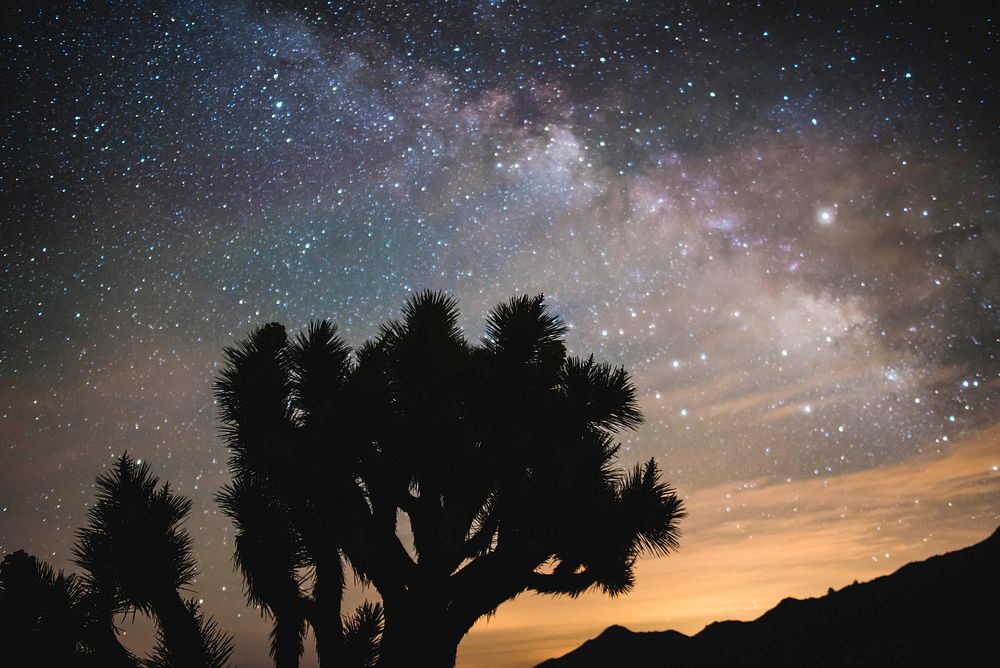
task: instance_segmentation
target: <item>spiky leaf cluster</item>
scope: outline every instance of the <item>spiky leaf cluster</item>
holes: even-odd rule
[[[116,460],[111,469],[96,479],[96,503],[87,511],[88,524],[77,532],[77,540],[73,550],[74,562],[83,569],[83,580],[90,587],[109,597],[117,612],[134,608],[145,614],[152,614],[157,600],[165,595],[189,584],[196,575],[196,564],[192,552],[192,539],[182,525],[191,509],[190,500],[173,492],[167,483],[161,485],[147,463],[137,463],[126,454]]]

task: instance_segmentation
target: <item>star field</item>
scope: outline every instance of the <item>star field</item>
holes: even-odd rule
[[[653,456],[690,502],[690,552],[716,556],[753,540],[808,535],[831,550],[850,537],[839,563],[821,561],[801,590],[892,570],[911,558],[965,545],[1000,522],[1000,246],[996,19],[938,3],[626,2],[291,2],[9,3],[3,11],[0,151],[0,553],[23,548],[64,568],[101,468],[127,448],[195,502],[190,522],[202,573],[197,586],[208,611],[237,634],[239,664],[264,666],[266,630],[246,608],[231,563],[230,527],[211,499],[228,477],[210,389],[224,346],[268,320],[296,327],[328,317],[355,346],[374,334],[414,289],[443,289],[460,299],[466,333],[476,339],[488,308],[515,293],[541,293],[568,324],[570,350],[622,364],[633,373],[647,422],[622,442],[625,464]],[[678,612],[654,575],[649,590],[604,611],[581,601],[589,616],[545,647],[579,644],[591,629],[626,620],[653,628],[734,616],[734,600],[718,601],[705,618]],[[516,654],[474,630],[460,665],[521,665],[556,652]],[[533,607],[498,616],[494,628],[518,630]],[[771,571],[774,602],[792,585]]]

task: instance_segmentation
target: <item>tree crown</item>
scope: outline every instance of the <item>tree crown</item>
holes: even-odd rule
[[[594,586],[613,596],[633,587],[633,566],[640,553],[663,555],[675,549],[684,506],[652,460],[623,472],[616,465],[619,448],[614,435],[642,423],[635,390],[624,368],[566,354],[564,324],[547,310],[543,297],[518,296],[496,306],[487,317],[484,337],[477,343],[468,342],[459,326],[457,301],[439,292],[424,291],[407,300],[400,319],[383,324],[377,336],[352,352],[331,323],[319,322],[292,338],[280,324],[267,324],[225,351],[226,365],[215,386],[236,485],[273,493],[293,534],[282,538],[306,562],[342,552],[357,573],[377,586],[391,618],[393,600],[424,588],[465,626],[523,590],[575,596]],[[412,551],[397,530],[397,514],[406,513],[412,534]],[[228,512],[236,518],[237,495],[227,495]]]

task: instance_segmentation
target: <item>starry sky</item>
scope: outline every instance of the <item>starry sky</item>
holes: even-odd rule
[[[4,3],[0,51],[0,555],[22,548],[66,569],[99,472],[126,449],[195,501],[190,522],[202,573],[195,586],[206,610],[237,636],[236,661],[246,668],[269,666],[265,623],[244,605],[239,576],[231,570],[232,530],[211,499],[228,475],[210,389],[225,345],[268,320],[297,327],[330,317],[354,346],[372,336],[414,289],[439,288],[459,298],[468,337],[479,338],[487,309],[516,293],[541,293],[569,325],[569,349],[623,365],[632,372],[647,423],[623,439],[623,464],[654,456],[690,506],[678,555],[640,563],[636,592],[625,598],[521,598],[475,628],[460,647],[459,666],[524,666],[568,650],[610,624],[694,632],[713,619],[754,618],[786,595],[812,596],[981,539],[1000,523],[1000,148],[997,21],[988,13],[941,2],[585,2],[581,1],[257,2],[246,0],[35,3]],[[140,619],[131,634],[140,647],[150,632]]]

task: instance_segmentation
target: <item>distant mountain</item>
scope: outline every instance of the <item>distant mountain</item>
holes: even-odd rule
[[[620,626],[613,626],[564,656],[541,663],[538,668],[586,668],[628,666],[662,666],[696,668],[719,666],[957,666],[1000,665],[997,641],[1000,636],[1000,528],[983,542],[954,552],[905,565],[893,574],[831,592],[820,598],[786,599],[752,622],[729,621],[713,623],[692,637],[675,631],[636,633]]]

